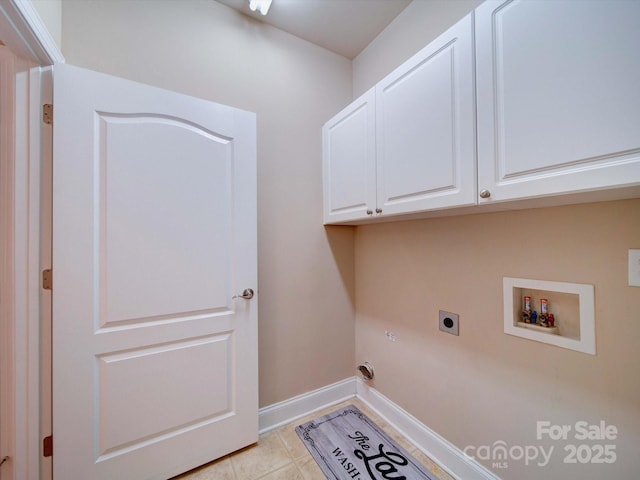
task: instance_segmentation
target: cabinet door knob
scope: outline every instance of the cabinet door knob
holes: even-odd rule
[[[380,214],[382,213],[382,209],[378,208],[376,208],[376,214]]]
[[[373,213],[373,211],[369,209],[367,211],[366,209],[366,214],[368,215],[372,215]]]
[[[489,198],[491,195],[490,191],[486,189],[484,189],[480,191],[480,197],[484,199]]]

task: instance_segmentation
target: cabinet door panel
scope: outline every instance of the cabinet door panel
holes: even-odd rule
[[[324,222],[329,223],[365,218],[369,217],[367,211],[375,210],[375,121],[374,90],[372,89],[327,122],[323,128],[323,154]]]
[[[559,0],[551,2],[488,2],[478,7],[476,19],[477,56],[479,188],[491,190],[489,201],[532,197],[636,184],[640,183],[640,56],[637,51],[640,41],[640,3],[628,1],[604,2],[581,2]]]
[[[383,215],[426,210],[471,204],[475,203],[475,149],[472,38],[471,18],[469,15],[380,82],[376,88],[377,165],[378,181],[377,201]]]

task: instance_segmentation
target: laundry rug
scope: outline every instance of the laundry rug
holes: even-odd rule
[[[331,480],[437,480],[430,472],[401,447],[355,406],[349,405],[347,407],[296,427],[296,432],[306,446],[326,477]]]

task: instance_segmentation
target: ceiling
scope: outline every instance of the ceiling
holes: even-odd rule
[[[353,60],[412,0],[274,0],[267,15],[263,16],[258,12],[253,12],[249,9],[248,0],[217,0],[217,1],[252,17]]]

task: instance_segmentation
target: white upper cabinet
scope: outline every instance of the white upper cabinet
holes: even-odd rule
[[[478,189],[489,191],[480,202],[486,202],[554,195],[636,185],[640,185],[640,1],[514,1],[487,1],[476,10],[476,46],[478,153]]]
[[[323,128],[323,177],[324,199],[324,223],[330,223],[361,219],[374,214],[376,202],[375,139],[375,92],[373,88],[331,119]]]
[[[502,201],[527,200],[520,204],[533,207],[564,202],[565,198],[581,201],[637,196],[640,191],[640,0],[593,1],[559,0],[488,0],[378,83],[375,87],[325,126],[325,223],[361,223],[369,218],[390,219],[409,214],[432,216],[445,209],[495,203],[497,209]]]
[[[448,30],[376,85],[376,106],[377,210],[381,216],[476,204],[475,114],[474,98],[472,18],[470,14]]]
[[[476,203],[474,82],[473,73],[473,22],[470,14],[415,55],[374,87],[325,124],[323,131],[324,223],[337,223],[472,204]]]

